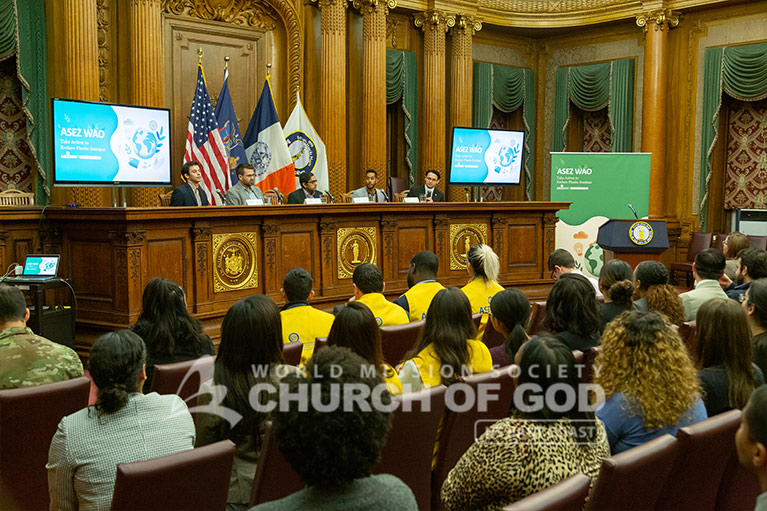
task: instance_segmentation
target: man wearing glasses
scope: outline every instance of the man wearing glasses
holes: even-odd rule
[[[323,194],[316,190],[317,186],[317,179],[312,172],[305,172],[299,175],[299,182],[301,187],[288,195],[287,204],[303,204],[306,198],[321,198]]]

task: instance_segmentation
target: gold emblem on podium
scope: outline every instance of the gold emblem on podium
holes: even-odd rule
[[[377,238],[376,227],[356,227],[354,228],[337,228],[338,271],[338,279],[345,279],[351,278],[355,267],[364,262],[376,264]]]
[[[258,234],[252,232],[224,234],[213,234],[214,271],[214,292],[222,292],[235,290],[256,288],[258,284],[257,273],[257,246]]]
[[[450,270],[461,270],[466,268],[466,256],[470,248],[474,245],[479,243],[486,244],[488,228],[486,224],[450,224]]]

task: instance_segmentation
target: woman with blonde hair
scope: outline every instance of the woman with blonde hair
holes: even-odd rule
[[[594,363],[597,367],[595,383],[603,388],[606,400],[596,413],[604,424],[613,455],[626,450],[668,433],[675,436],[677,429],[707,418],[697,374],[682,339],[666,318],[657,312],[628,311],[620,315],[608,325],[602,337],[602,348]]]
[[[483,244],[476,244],[470,248],[466,255],[467,261],[467,271],[473,278],[461,289],[470,301],[472,314],[480,313],[485,314],[490,314],[490,301],[493,296],[504,289],[497,281],[500,267],[498,257],[489,245]]]
[[[684,321],[684,306],[677,290],[669,284],[669,273],[667,268],[659,261],[650,260],[639,263],[635,270],[635,287],[640,298],[634,302],[637,309],[643,311],[653,310],[664,314],[672,324],[679,325]]]
[[[750,247],[750,242],[746,234],[738,232],[732,232],[724,239],[722,250],[725,256],[726,260],[725,275],[733,281],[736,279],[737,269],[737,261],[738,255],[741,251]]]

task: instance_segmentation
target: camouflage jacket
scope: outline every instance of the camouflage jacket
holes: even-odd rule
[[[0,389],[9,389],[33,386],[48,383],[62,381],[83,375],[83,366],[77,354],[70,348],[36,335],[30,328],[18,326],[8,328],[0,332]]]

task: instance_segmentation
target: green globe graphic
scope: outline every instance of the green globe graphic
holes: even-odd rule
[[[603,263],[603,250],[598,244],[591,244],[584,254],[584,261],[586,271],[594,276],[598,276],[601,270]]]
[[[139,158],[146,159],[150,158],[158,152],[158,142],[154,133],[146,131],[142,129],[138,129],[134,134],[132,138],[135,153]]]

